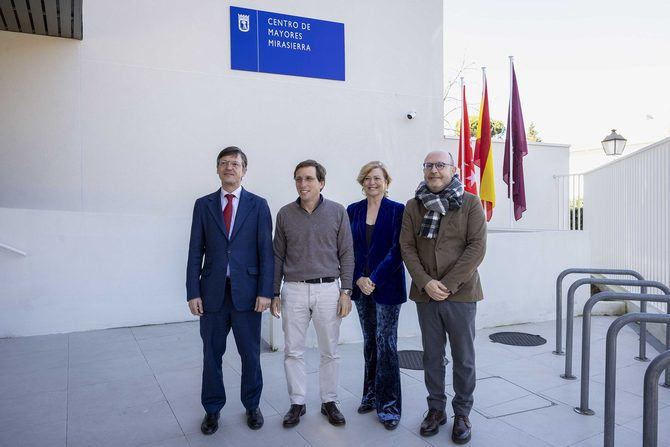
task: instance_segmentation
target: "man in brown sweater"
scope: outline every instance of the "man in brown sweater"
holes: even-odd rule
[[[403,259],[412,279],[409,298],[416,302],[422,336],[425,382],[428,392],[428,412],[421,426],[420,435],[431,436],[439,432],[439,426],[446,423],[445,364],[445,349],[448,334],[453,362],[453,384],[455,395],[452,404],[455,416],[451,439],[458,444],[466,444],[471,438],[471,424],[469,420],[476,380],[474,344],[476,304],[483,296],[477,268],[484,258],[486,243],[486,223],[481,204],[477,196],[464,191],[450,154],[442,151],[428,153],[423,164],[424,181],[420,183],[414,198],[408,201],[404,213],[400,241]]]

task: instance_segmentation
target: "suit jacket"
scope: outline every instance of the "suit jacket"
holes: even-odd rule
[[[272,241],[272,223],[270,210],[266,200],[242,188],[230,239],[226,234],[221,205],[221,189],[215,192],[200,198],[195,203],[191,230],[186,277],[187,300],[201,296],[205,312],[216,312],[221,309],[225,298],[227,269],[230,266],[232,301],[236,309],[240,311],[253,310],[257,296],[272,298],[272,287],[274,268]]]
[[[382,304],[400,304],[407,300],[404,269],[399,246],[399,238],[404,208],[402,204],[383,198],[379,210],[369,249],[366,242],[366,229],[367,199],[349,205],[347,211],[351,225],[355,259],[352,300],[360,299],[363,295],[355,282],[364,274],[366,262],[370,271],[370,278],[376,285],[373,295],[376,302]]]
[[[460,302],[471,302],[483,299],[483,294],[477,268],[483,260],[486,249],[486,222],[480,200],[476,195],[465,192],[462,207],[457,210],[449,210],[441,219],[437,238],[430,239],[420,236],[421,221],[427,210],[420,201],[415,198],[408,201],[404,213],[400,238],[400,247],[404,261],[412,279],[409,298],[417,302],[428,302],[430,298],[423,288],[432,279],[437,279],[451,291],[450,300]]]

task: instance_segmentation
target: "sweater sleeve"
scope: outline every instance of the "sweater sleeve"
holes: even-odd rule
[[[286,237],[284,231],[284,222],[282,210],[280,210],[277,215],[275,231],[273,242],[274,260],[274,280],[273,282],[274,296],[279,295],[283,276],[283,270],[286,254]]]
[[[339,216],[340,222],[337,241],[338,255],[340,266],[340,280],[342,288],[352,289],[354,264],[354,255],[352,234],[348,215],[343,206],[341,206]]]

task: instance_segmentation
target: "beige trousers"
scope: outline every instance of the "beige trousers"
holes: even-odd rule
[[[281,291],[281,311],[285,345],[284,350],[284,364],[288,390],[291,404],[305,404],[307,376],[304,357],[306,334],[311,319],[315,327],[320,354],[319,381],[321,401],[324,403],[337,400],[337,389],[339,378],[339,363],[338,344],[341,319],[337,314],[339,295],[339,281],[330,283],[312,284],[297,282],[285,282]]]

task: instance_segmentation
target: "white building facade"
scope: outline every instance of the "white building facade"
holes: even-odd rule
[[[220,187],[214,161],[219,150],[228,145],[241,146],[250,159],[244,187],[268,199],[273,213],[296,196],[292,176],[294,165],[305,158],[317,159],[329,170],[324,195],[345,205],[363,198],[355,178],[362,163],[377,159],[386,162],[394,178],[390,198],[405,203],[421,178],[420,163],[428,150],[457,148],[457,140],[443,139],[443,2],[439,0],[350,2],[293,0],[274,4],[250,0],[163,3],[158,11],[155,2],[141,1],[97,1],[84,3],[82,41],[0,31],[0,219],[0,242],[11,249],[0,249],[0,337],[53,333],[181,321],[191,318],[185,302],[185,264],[193,200]],[[481,270],[487,299],[480,306],[479,326],[550,319],[553,311],[553,280],[562,268],[588,264],[589,256],[585,233],[561,232],[556,229],[554,174],[568,172],[569,151],[566,145],[532,144],[527,160],[526,179],[529,212],[510,231],[508,210],[501,181],[502,144],[494,144],[499,200],[490,231],[488,256]],[[341,81],[231,70],[229,9],[231,5],[344,23],[346,79]],[[400,336],[418,334],[415,307],[409,303],[402,310]],[[342,342],[362,338],[354,313],[343,323]],[[280,347],[281,331],[276,323],[266,325],[264,336]]]

